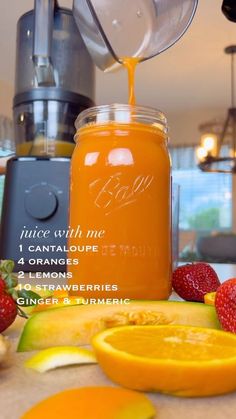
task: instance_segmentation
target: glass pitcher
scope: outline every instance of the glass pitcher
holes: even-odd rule
[[[118,62],[122,62],[122,57],[137,57],[142,61],[150,58],[162,52],[178,41],[188,28],[196,11],[198,0],[74,0],[73,13],[79,29],[94,61],[102,70],[106,70]]]

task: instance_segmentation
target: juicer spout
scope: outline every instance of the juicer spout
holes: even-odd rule
[[[55,81],[53,65],[51,58],[51,46],[52,40],[53,22],[54,16],[55,0],[35,0],[34,7],[34,29],[33,52],[33,61],[35,70],[36,78],[38,86],[54,86],[56,85]]]

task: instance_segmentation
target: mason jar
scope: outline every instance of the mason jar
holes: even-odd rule
[[[73,153],[71,165],[70,209],[70,237],[68,241],[68,253],[69,263],[68,268],[69,284],[75,285],[73,294],[78,294],[82,297],[110,299],[168,299],[171,289],[171,188],[170,159],[167,147],[167,121],[162,112],[147,107],[115,104],[90,108],[82,112],[76,120],[76,146]]]

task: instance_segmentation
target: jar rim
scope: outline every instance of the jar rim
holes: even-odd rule
[[[102,105],[95,106],[87,109],[81,112],[78,116],[75,122],[76,131],[83,127],[87,125],[104,125],[110,122],[116,122],[120,124],[127,124],[131,122],[140,122],[147,125],[155,127],[155,126],[162,130],[164,133],[168,133],[167,121],[166,117],[161,111],[156,109],[152,107],[136,105],[122,104],[116,104]]]

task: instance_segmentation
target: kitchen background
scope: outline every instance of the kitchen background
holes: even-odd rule
[[[180,185],[180,251],[183,258],[194,258],[199,237],[218,233],[236,233],[236,175],[228,174],[211,174],[201,172],[197,166],[196,149],[200,143],[199,125],[212,121],[223,122],[230,104],[230,57],[224,54],[224,47],[236,43],[236,24],[227,21],[221,12],[222,0],[200,0],[196,15],[190,28],[186,34],[176,45],[159,56],[138,66],[136,83],[137,87],[137,100],[139,104],[151,106],[161,109],[167,116],[170,128],[170,144],[173,161],[173,180]],[[16,24],[20,16],[33,7],[33,0],[1,0],[0,5],[0,121],[1,129],[0,136],[12,137],[11,125],[6,118],[12,118],[12,100],[14,92],[14,83]],[[96,104],[102,104],[116,102],[127,103],[126,73],[122,70],[106,74],[96,69]],[[60,6],[71,8],[72,0],[60,0]],[[236,262],[236,249],[234,255],[224,257],[232,262]],[[68,71],[76,71],[75,68]]]

